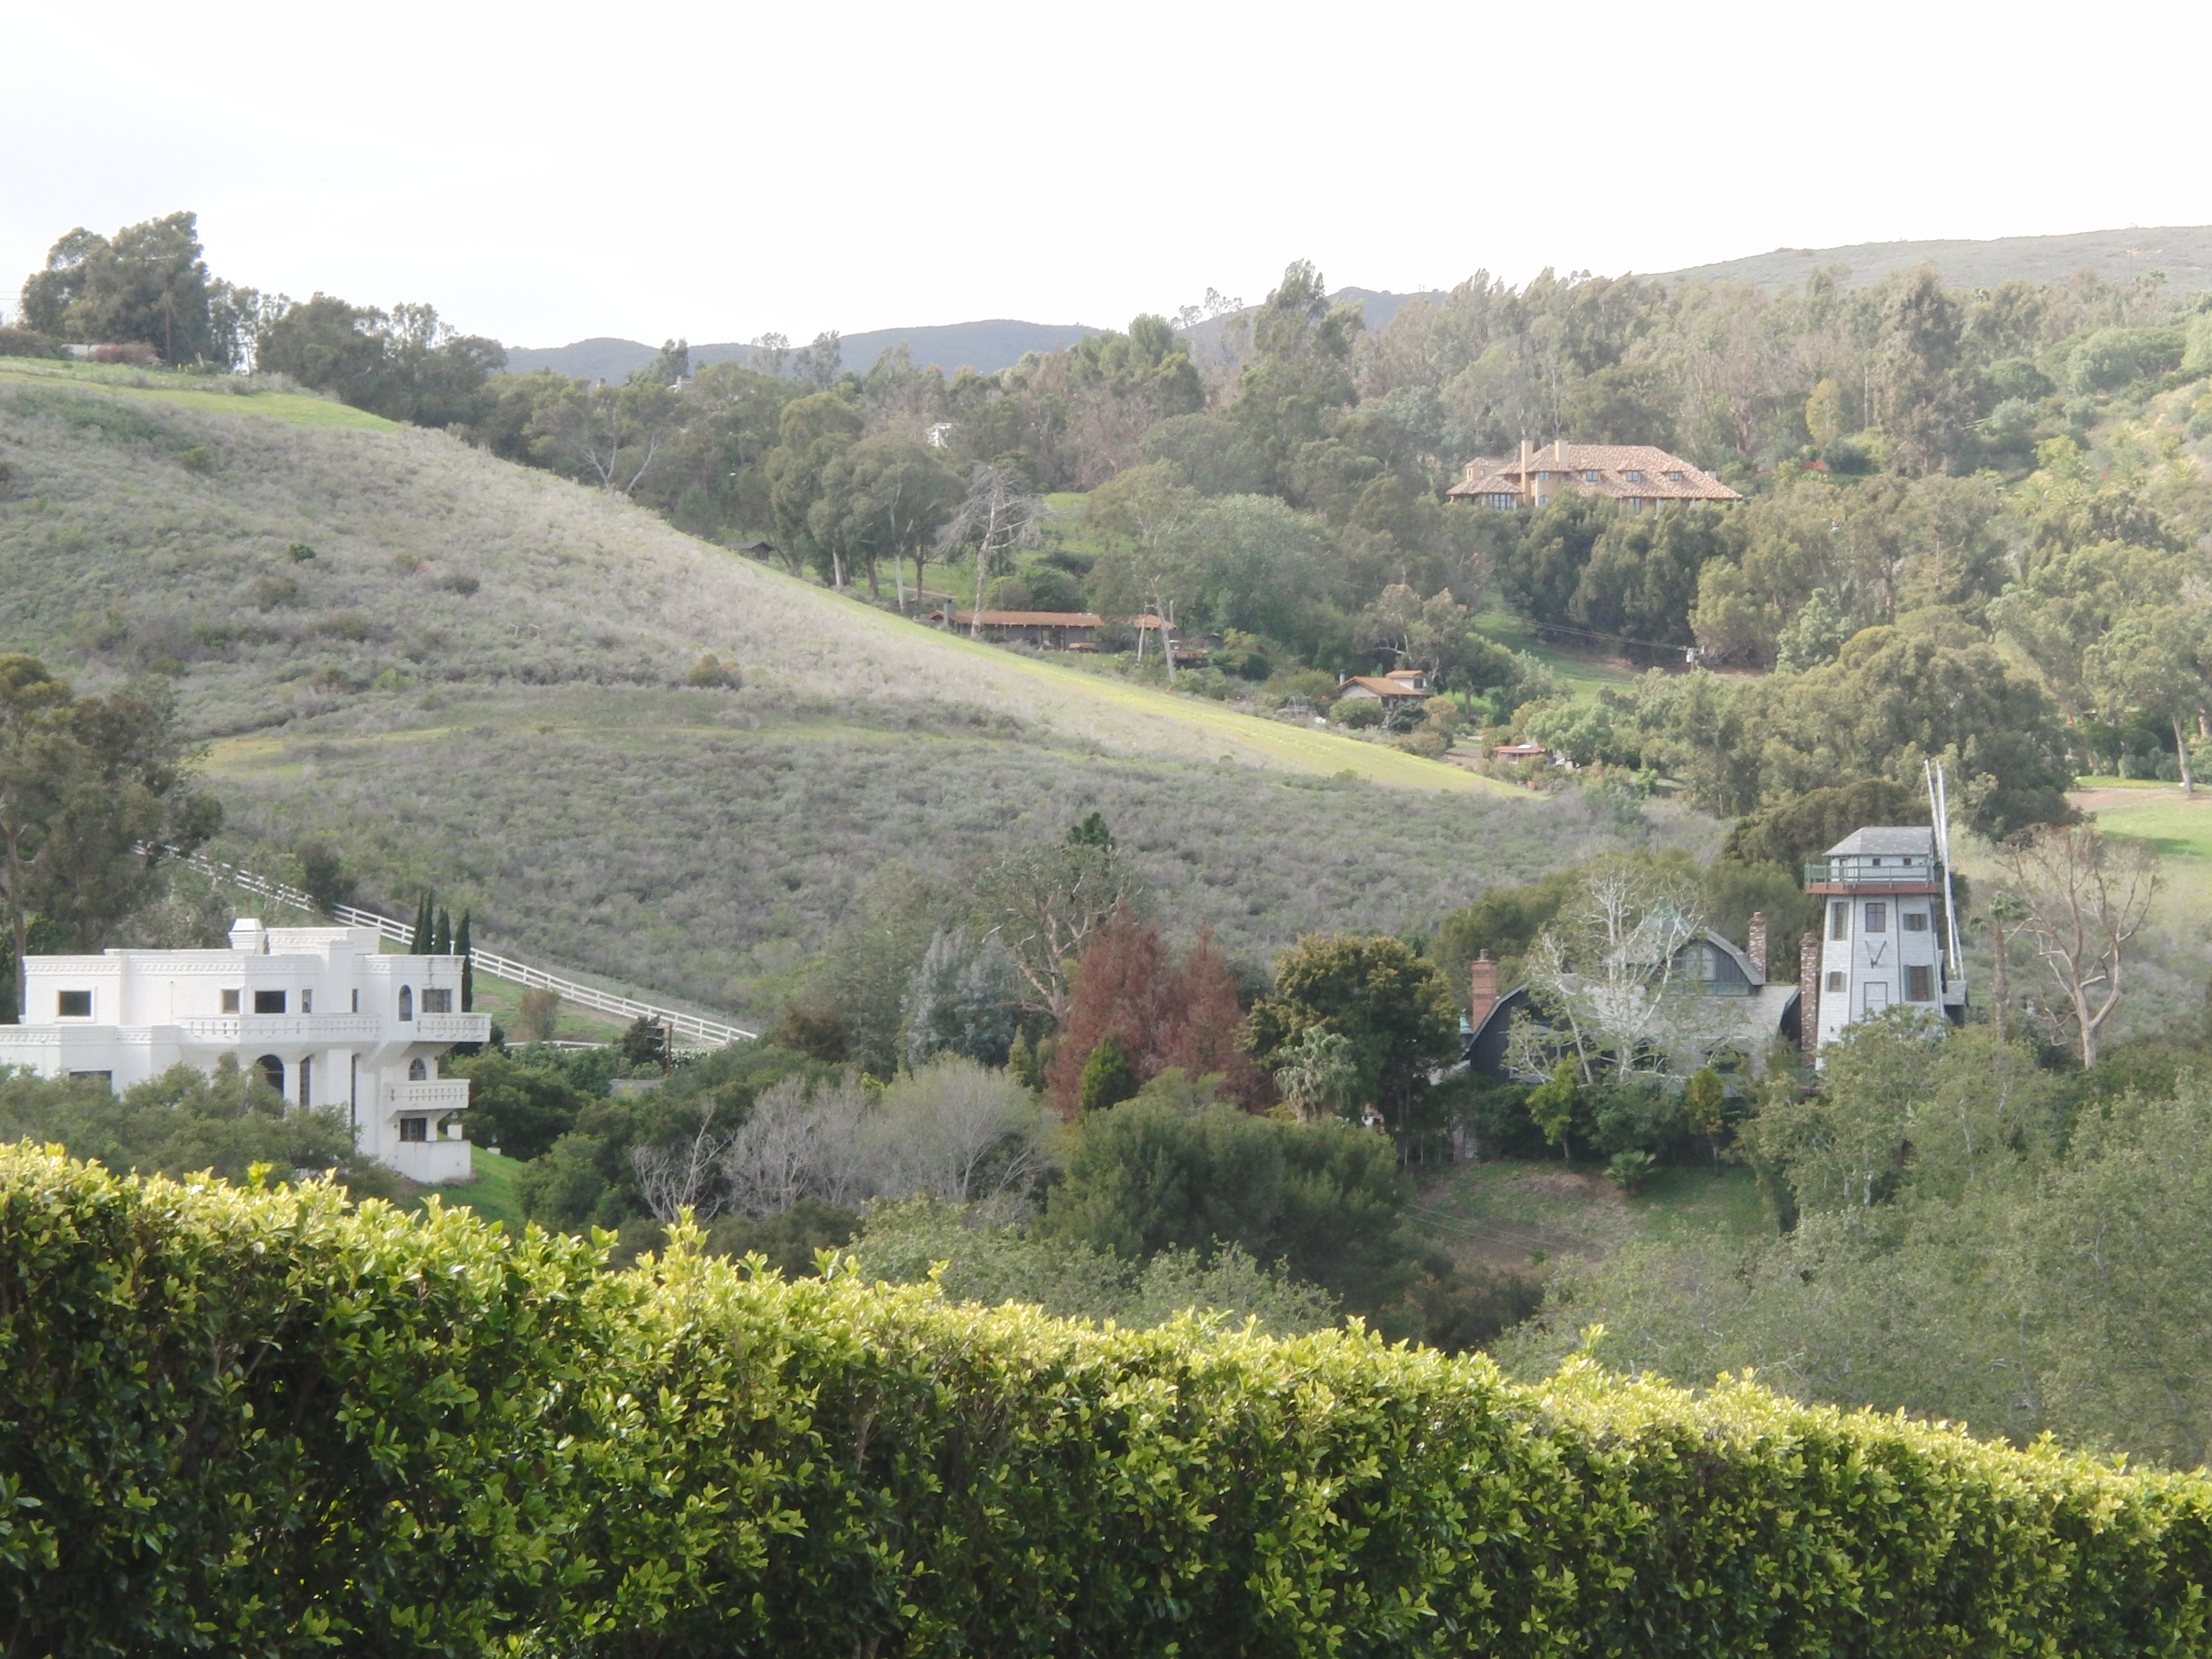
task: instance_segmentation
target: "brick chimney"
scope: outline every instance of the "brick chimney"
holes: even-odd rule
[[[1478,1030],[1498,1000],[1497,978],[1498,965],[1486,949],[1480,951],[1471,968],[1470,1028]]]
[[[1819,1044],[1821,945],[1819,933],[1808,932],[1801,936],[1799,974],[1801,1039],[1801,1048],[1808,1055],[1815,1053]]]
[[[1747,939],[1747,953],[1758,981],[1764,984],[1769,978],[1769,937],[1767,920],[1762,911],[1754,911],[1749,920]]]

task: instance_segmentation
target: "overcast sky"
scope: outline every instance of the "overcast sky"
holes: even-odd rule
[[[194,209],[216,274],[301,297],[319,289],[363,303],[427,299],[461,328],[532,346],[602,334],[704,342],[1005,317],[1109,325],[1198,300],[1209,286],[1256,301],[1292,258],[1313,258],[1334,287],[1444,288],[1482,267],[1518,283],[1543,268],[1657,271],[1784,246],[2212,222],[2201,76],[2212,41],[2212,5],[2134,5],[2119,13],[1995,3],[1401,5],[1334,9],[1214,1],[1090,6],[993,3],[422,3],[368,8],[282,4],[209,15],[135,3],[9,9],[0,143],[0,291],[8,296],[59,234]]]

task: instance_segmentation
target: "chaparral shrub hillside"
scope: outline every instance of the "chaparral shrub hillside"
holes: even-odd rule
[[[2212,1486],[2203,1476],[2124,1472],[2045,1447],[2018,1453],[1901,1419],[1798,1408],[1743,1382],[1699,1397],[1573,1364],[1546,1385],[1513,1386],[1492,1366],[1332,1333],[1279,1342],[1187,1322],[1139,1333],[964,1306],[841,1273],[792,1284],[704,1257],[694,1233],[631,1273],[601,1273],[587,1245],[534,1234],[517,1242],[459,1213],[413,1218],[316,1186],[267,1190],[120,1177],[25,1146],[0,1153],[0,1634],[14,1654],[415,1652],[819,1654],[2184,1654],[2206,1650]]]

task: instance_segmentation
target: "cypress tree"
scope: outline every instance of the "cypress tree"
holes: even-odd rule
[[[1101,1038],[1085,1063],[1080,1074],[1079,1107],[1085,1113],[1103,1109],[1133,1097],[1139,1091],[1139,1079],[1119,1036],[1110,1032]]]
[[[449,910],[442,906],[438,908],[434,929],[432,954],[441,956],[452,954],[453,940],[453,926]]]
[[[458,925],[453,945],[454,952],[462,958],[460,1000],[462,1012],[472,1012],[473,991],[472,943],[470,909],[465,908]]]
[[[410,946],[410,954],[420,956],[432,954],[434,921],[431,894],[425,889],[419,903]]]

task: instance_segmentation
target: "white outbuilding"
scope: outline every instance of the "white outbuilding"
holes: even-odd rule
[[[99,956],[42,956],[26,959],[24,1023],[0,1028],[0,1061],[49,1076],[100,1077],[121,1091],[182,1063],[211,1073],[224,1054],[258,1073],[290,1103],[340,1110],[362,1151],[417,1182],[447,1186],[472,1178],[471,1149],[460,1124],[470,1097],[467,1081],[439,1078],[438,1061],[454,1044],[488,1041],[489,1017],[460,1011],[463,959],[457,956],[384,955],[373,929],[345,927],[270,928],[248,917],[234,924],[228,950],[111,950]]]

